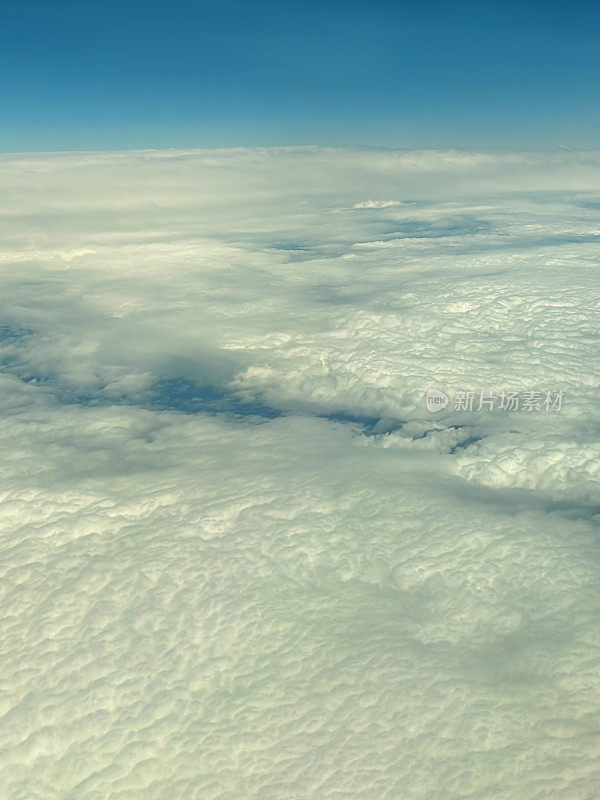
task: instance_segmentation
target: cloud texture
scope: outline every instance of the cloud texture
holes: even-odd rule
[[[599,470],[600,454],[598,247],[600,240],[600,155],[569,152],[556,155],[301,149],[2,156],[0,283],[0,493],[1,567],[0,794],[7,799],[294,800],[593,800],[600,777]],[[562,391],[561,411],[427,412],[424,393],[433,386],[447,392]]]

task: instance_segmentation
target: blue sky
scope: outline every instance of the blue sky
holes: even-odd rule
[[[592,5],[528,2],[524,10],[515,3],[464,3],[318,2],[159,2],[132,0],[21,0],[3,0],[0,30],[0,64],[3,100],[0,109],[0,147],[1,151],[296,144],[397,146],[402,147],[596,147],[599,127],[600,12]]]

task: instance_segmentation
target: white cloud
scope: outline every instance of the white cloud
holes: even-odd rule
[[[302,149],[15,156],[0,158],[4,194],[0,204],[0,393],[2,472],[0,497],[3,684],[0,700],[1,795],[8,798],[201,798],[208,800],[363,798],[578,798],[595,796],[599,735],[597,526],[599,442],[597,251],[599,154],[476,154]],[[427,413],[424,394],[432,385],[447,391],[562,390],[565,399],[560,413]]]

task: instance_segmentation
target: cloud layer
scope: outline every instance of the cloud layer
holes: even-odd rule
[[[1,157],[0,250],[1,580],[0,788],[3,797],[242,800],[475,799],[592,800],[598,783],[600,685],[598,545],[600,443],[598,253],[600,237],[600,155],[593,153],[499,154],[302,149],[14,156]],[[562,391],[561,411],[476,411],[479,393]],[[445,412],[428,413],[424,394],[433,386],[451,395]],[[457,391],[474,392],[473,412],[453,410]]]

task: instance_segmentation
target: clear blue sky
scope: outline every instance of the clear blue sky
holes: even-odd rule
[[[334,2],[261,2],[182,0],[167,2],[125,0],[0,0],[0,151],[292,144],[490,147],[597,147],[600,128],[600,8],[592,3],[542,3],[537,1],[472,3]]]

